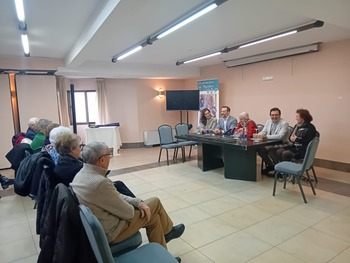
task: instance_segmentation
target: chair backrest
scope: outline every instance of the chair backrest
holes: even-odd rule
[[[184,123],[180,123],[176,125],[175,128],[176,135],[184,135],[189,134],[189,132],[188,125]],[[178,141],[182,141],[184,140],[178,139]]]
[[[158,132],[160,141],[160,145],[162,145],[174,143],[174,140],[172,128],[170,125],[163,124],[165,125],[161,125],[158,129]]]
[[[302,170],[303,171],[310,169],[314,161],[315,156],[319,143],[319,139],[320,138],[316,137],[308,144],[305,156],[303,161]]]
[[[110,248],[104,231],[101,224],[89,208],[83,205],[79,205],[79,209],[80,217],[82,222],[95,256],[99,263],[114,263],[113,257]]]
[[[263,130],[264,126],[263,124],[257,124],[256,127],[257,125],[258,132],[261,132]]]

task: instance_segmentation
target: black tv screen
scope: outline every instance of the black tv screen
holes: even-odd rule
[[[199,90],[168,90],[170,91],[166,91],[166,110],[170,111],[175,110],[197,111],[199,110]]]

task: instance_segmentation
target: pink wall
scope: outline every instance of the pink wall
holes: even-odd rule
[[[121,125],[121,135],[123,143],[143,142],[143,130],[156,130],[158,126],[164,123],[175,125],[179,120],[179,112],[166,112],[165,107],[165,98],[159,99],[156,91],[159,87],[164,90],[177,89],[197,89],[197,80],[205,79],[218,78],[220,83],[220,105],[227,104],[232,108],[232,115],[236,116],[243,111],[249,112],[252,119],[259,123],[264,123],[268,117],[269,109],[275,106],[281,108],[283,117],[293,125],[295,121],[295,109],[304,107],[309,109],[314,118],[314,123],[321,134],[321,141],[317,157],[323,159],[341,162],[350,163],[350,157],[348,150],[350,145],[347,133],[350,129],[350,125],[348,119],[350,115],[350,61],[350,39],[323,45],[319,52],[264,62],[228,69],[222,64],[201,69],[201,76],[195,79],[185,80],[107,79],[106,84],[110,118],[111,122],[119,121]],[[37,59],[28,58],[15,60],[1,58],[0,63],[1,67],[11,68],[54,69],[60,66],[61,61],[57,60]],[[50,94],[48,100],[54,102],[55,85],[54,81],[46,82],[29,79],[26,81],[28,89],[48,89]],[[72,79],[76,89],[93,89],[97,86],[95,79]],[[31,109],[31,115],[42,116],[42,104],[35,102]],[[46,107],[44,113],[57,115],[57,109],[53,102],[54,107]],[[197,125],[197,112],[190,112],[190,123]],[[274,76],[272,81],[262,81],[263,76]],[[1,105],[6,105],[1,102],[7,98],[0,97]],[[31,92],[25,96],[30,99]]]
[[[302,107],[309,109],[314,118],[314,124],[321,134],[321,139],[317,158],[350,163],[348,131],[350,130],[350,124],[348,120],[350,115],[350,65],[349,61],[350,55],[350,40],[321,45],[319,52],[274,60],[227,69],[223,64],[202,68],[200,79],[218,78],[220,83],[220,106],[225,104],[231,107],[231,114],[237,117],[240,112],[247,111],[252,119],[259,123],[265,123],[269,113],[269,109],[276,106],[282,110],[282,115],[291,125],[295,125],[295,110]],[[187,86],[192,86],[196,84],[197,79],[185,81]],[[265,76],[273,76],[273,80],[267,81],[261,80]]]

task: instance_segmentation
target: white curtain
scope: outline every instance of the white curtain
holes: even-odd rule
[[[67,91],[66,86],[68,85],[66,80],[67,79],[62,76],[56,76],[56,89],[58,105],[59,119],[59,121],[61,125],[66,127],[70,127],[69,114],[68,110]]]
[[[96,91],[97,96],[98,114],[98,118],[97,123],[100,124],[107,124],[109,121],[108,110],[106,96],[106,92],[105,81],[106,80],[98,78],[100,79],[96,79],[97,86]]]

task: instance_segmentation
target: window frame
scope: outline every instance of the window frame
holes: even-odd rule
[[[86,122],[78,122],[75,124],[80,125],[87,125],[96,124],[96,121],[90,121],[89,114],[88,95],[88,93],[94,92],[92,93],[97,93],[96,90],[75,90],[74,93],[84,93],[85,107]],[[71,91],[69,90],[67,91],[67,95],[68,107],[70,124],[72,125],[73,123],[72,118],[73,120],[72,110]]]

